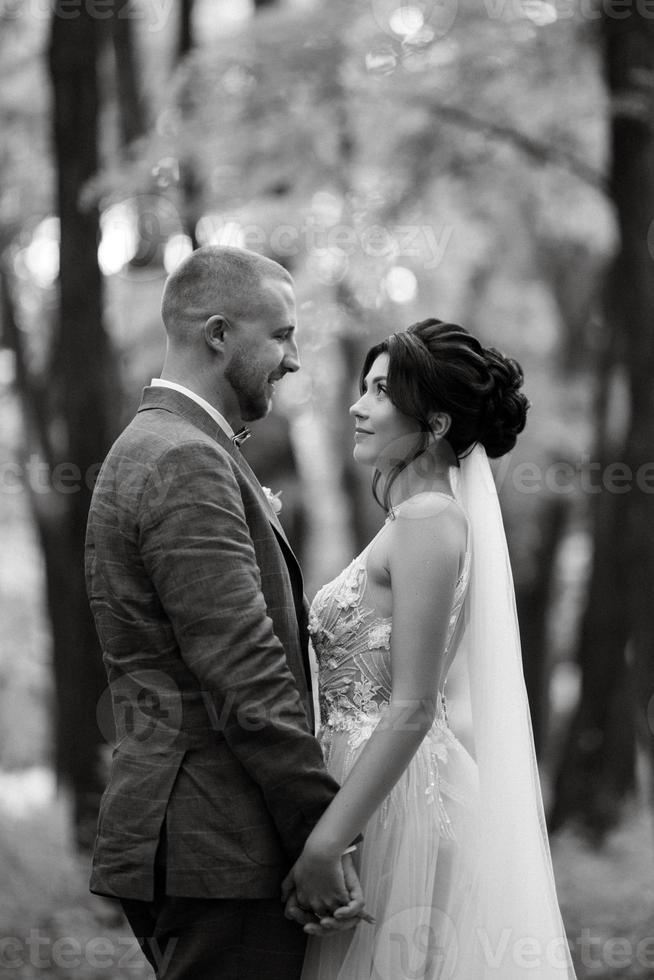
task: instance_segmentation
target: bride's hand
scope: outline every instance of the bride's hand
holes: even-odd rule
[[[282,884],[282,897],[286,904],[285,915],[303,926],[306,933],[314,935],[326,935],[331,932],[348,930],[357,925],[360,918],[370,919],[364,912],[364,899],[360,883],[350,853],[338,858],[335,868],[333,859],[312,852],[309,847],[309,853],[304,852]],[[326,868],[331,875],[334,871],[338,890],[334,891],[325,872]]]
[[[348,903],[350,897],[345,882],[343,867],[340,854],[325,846],[312,835],[308,839],[300,856],[282,884],[282,896],[285,900],[293,888],[297,893],[298,906],[321,917]]]
[[[360,921],[374,923],[375,919],[364,911],[364,897],[351,854],[347,852],[342,859],[344,878],[351,899],[345,906],[341,906],[333,911],[331,915],[322,917],[318,922],[309,922],[304,929],[307,934],[314,935],[326,935],[330,933],[348,930],[357,926]]]

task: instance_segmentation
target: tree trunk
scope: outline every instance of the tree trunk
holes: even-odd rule
[[[607,320],[612,324],[613,341],[605,374],[608,381],[617,361],[625,366],[629,390],[629,417],[621,450],[598,454],[605,474],[607,463],[619,462],[628,478],[628,492],[621,493],[606,485],[595,501],[595,550],[588,605],[583,623],[579,660],[582,668],[582,695],[568,738],[568,754],[559,773],[552,828],[575,816],[600,837],[618,818],[622,801],[634,785],[634,718],[654,765],[651,701],[654,690],[654,622],[647,584],[654,581],[654,473],[650,455],[654,440],[654,333],[651,324],[654,307],[650,223],[654,208],[654,25],[634,10],[628,18],[618,20],[605,14],[606,69],[612,102],[610,191],[615,204],[621,242],[612,277]],[[608,446],[603,430],[608,426],[606,403],[598,440]]]
[[[146,129],[146,113],[138,79],[131,18],[119,15],[120,1],[116,0],[111,20],[117,94],[118,95],[121,143],[127,149],[133,142],[144,134]]]
[[[87,843],[96,814],[102,783],[99,764],[101,738],[96,722],[96,703],[106,683],[100,650],[86,596],[83,569],[84,538],[94,470],[106,453],[112,433],[109,397],[118,390],[113,382],[112,357],[103,323],[102,282],[97,259],[99,228],[97,208],[80,204],[82,191],[97,169],[97,127],[99,100],[96,70],[97,24],[85,6],[80,7],[73,19],[67,15],[65,0],[60,0],[54,7],[49,57],[53,96],[53,134],[57,176],[57,197],[61,228],[59,288],[60,302],[55,344],[54,386],[60,397],[61,446],[57,454],[59,461],[69,463],[76,478],[76,491],[62,492],[52,515],[41,515],[40,525],[46,553],[49,609],[52,617],[56,705],[56,763],[58,775],[73,791],[79,842]]]
[[[189,238],[193,249],[197,249],[199,244],[196,233],[197,223],[202,213],[204,188],[198,173],[198,164],[191,153],[179,157],[179,183],[181,210],[181,219],[184,232]],[[192,26],[194,0],[182,0],[178,25],[178,39],[176,55],[177,66],[183,62],[193,48],[195,43]],[[189,88],[193,83],[193,78],[185,80],[185,86],[180,93],[179,109],[183,117],[190,113],[192,101]]]
[[[555,800],[550,822],[551,831],[555,831],[570,819],[578,820],[592,836],[599,840],[617,821],[622,801],[634,784],[633,726],[625,652],[629,629],[622,575],[616,562],[624,545],[623,501],[604,490],[595,499],[594,552],[587,606],[582,622],[578,658],[582,676],[581,695],[566,738],[563,760],[556,779]]]
[[[624,21],[605,17],[606,63],[613,110],[611,191],[616,207],[621,243],[614,280],[623,315],[624,355],[630,386],[630,422],[624,458],[633,476],[631,490],[625,497],[626,534],[623,545],[629,612],[637,729],[647,749],[650,765],[654,769],[654,717],[651,710],[654,693],[654,616],[650,596],[654,573],[654,466],[651,455],[654,444],[654,297],[652,217],[654,213],[654,22],[636,11]]]
[[[623,799],[633,789],[635,777],[633,712],[630,705],[630,681],[625,653],[629,636],[629,616],[626,587],[627,566],[623,561],[626,529],[624,500],[621,495],[610,492],[604,481],[595,477],[588,485],[593,488],[591,504],[593,555],[586,608],[582,618],[577,657],[581,672],[581,695],[564,740],[565,746],[555,784],[555,798],[549,825],[553,832],[570,819],[579,822],[592,837],[599,841],[618,819]],[[596,382],[596,431],[594,461],[598,463],[602,475],[613,460],[622,458],[626,427],[625,420],[615,418],[610,393],[620,381],[622,336],[619,301],[610,285],[605,292],[604,302],[607,309],[604,347],[600,350]]]
[[[549,715],[549,692],[550,666],[548,660],[548,647],[547,618],[550,605],[556,555],[564,532],[568,509],[567,502],[559,497],[553,497],[545,502],[537,518],[540,535],[529,564],[535,571],[528,581],[519,581],[516,577],[516,599],[519,621],[525,680],[529,702],[536,751],[539,759],[543,753],[547,742]]]
[[[133,143],[145,135],[147,127],[147,112],[139,81],[138,60],[134,44],[134,35],[131,18],[121,13],[127,6],[123,0],[114,0],[111,22],[111,40],[114,57],[114,78],[119,111],[120,145],[124,158],[129,159],[134,153]],[[156,217],[143,202],[147,199],[140,195],[133,198],[137,216],[137,229],[138,240],[135,252],[129,262],[129,268],[137,269],[155,266],[163,267],[163,243]]]
[[[193,14],[194,0],[181,0],[179,10],[180,10],[179,19],[177,51],[177,62],[181,61],[191,50],[193,46],[192,16]]]

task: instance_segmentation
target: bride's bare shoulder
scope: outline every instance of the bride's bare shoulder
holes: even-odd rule
[[[391,522],[395,528],[398,537],[406,539],[407,536],[428,539],[446,539],[456,549],[465,549],[467,534],[467,518],[462,507],[454,498],[442,493],[427,491],[414,495],[406,500],[396,509],[395,520]]]
[[[390,534],[387,539],[387,561],[392,584],[396,596],[401,595],[404,587],[420,581],[423,587],[436,588],[443,575],[450,577],[453,584],[460,575],[467,547],[467,521],[464,511],[457,501],[447,495],[425,492],[410,498],[396,508],[396,519],[391,522]]]
[[[458,515],[465,522],[465,515],[462,507],[454,497],[444,493],[432,491],[425,491],[413,495],[401,503],[396,509],[395,517],[416,518],[425,518],[438,517],[442,515]]]

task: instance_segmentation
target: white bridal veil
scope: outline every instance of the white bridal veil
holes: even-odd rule
[[[502,517],[493,476],[485,450],[478,442],[472,452],[462,460],[454,481],[454,494],[468,515],[472,540],[472,567],[466,604],[467,624],[461,647],[467,654],[475,754],[479,773],[481,825],[479,873],[480,895],[475,930],[478,936],[469,980],[574,980],[575,976],[557,900],[524,679],[514,587]]]

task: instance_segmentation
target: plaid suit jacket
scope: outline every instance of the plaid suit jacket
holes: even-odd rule
[[[138,414],[112,447],[99,475],[90,509],[86,546],[87,588],[109,680],[117,738],[108,784],[101,803],[90,890],[117,897],[152,900],[155,853],[164,820],[167,840],[166,891],[182,897],[278,897],[280,882],[338,787],[326,771],[313,728],[306,627],[306,607],[300,570],[280,525],[247,462],[207,412],[180,392],[147,387]]]

